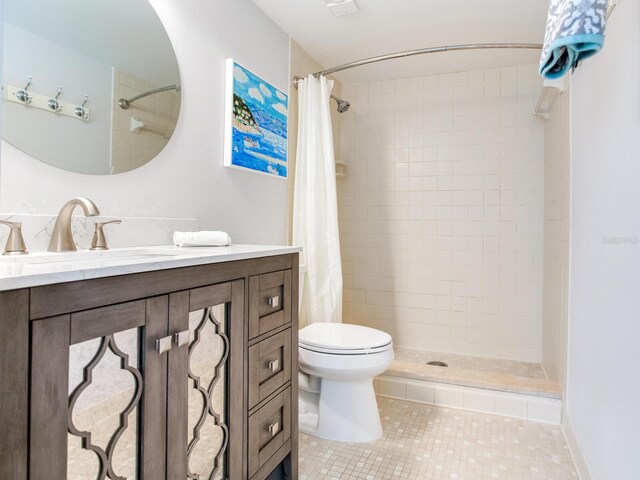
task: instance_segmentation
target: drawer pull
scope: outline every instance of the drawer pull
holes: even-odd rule
[[[176,343],[177,347],[181,347],[188,344],[190,340],[190,330],[186,330],[181,332],[176,333],[173,335],[175,343]]]
[[[171,350],[172,346],[172,336],[168,336],[156,340],[155,345],[155,347],[159,354],[161,355]]]
[[[271,372],[275,373],[279,368],[279,359],[274,359],[276,360],[269,361],[268,364],[268,368]]]
[[[279,422],[275,422],[275,423],[269,425],[267,429],[271,436],[273,437],[278,433],[280,429]]]
[[[271,308],[275,308],[279,306],[279,296],[273,296],[275,297],[271,297],[268,299],[268,303]]]

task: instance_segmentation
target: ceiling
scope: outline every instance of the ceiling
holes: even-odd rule
[[[326,68],[373,56],[407,50],[436,46],[473,43],[503,42],[542,43],[544,34],[548,2],[544,0],[356,0],[361,10],[355,14],[335,18],[323,0],[252,0],[264,12],[318,62]],[[343,83],[407,77],[446,72],[538,62],[540,53],[536,50],[483,50],[475,51],[440,53],[388,61],[343,71],[334,75]]]

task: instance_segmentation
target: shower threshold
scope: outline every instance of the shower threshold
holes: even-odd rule
[[[497,391],[530,395],[558,399],[562,398],[562,390],[557,383],[546,378],[541,365],[536,363],[478,357],[438,352],[423,351],[400,347],[395,349],[395,359],[391,366],[383,375],[391,377],[397,377]],[[443,362],[447,364],[446,368],[435,365],[429,365],[428,362]]]

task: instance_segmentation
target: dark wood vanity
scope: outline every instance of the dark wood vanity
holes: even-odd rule
[[[0,480],[58,480],[86,478],[169,479],[267,479],[276,468],[285,472],[285,478],[297,478],[297,371],[298,253],[294,253],[47,285],[0,292],[0,384],[3,392],[0,407]]]

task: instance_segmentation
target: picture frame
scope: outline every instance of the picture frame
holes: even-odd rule
[[[242,169],[276,178],[288,179],[288,95],[230,57],[226,62],[225,136],[224,145],[224,165],[228,167]]]

